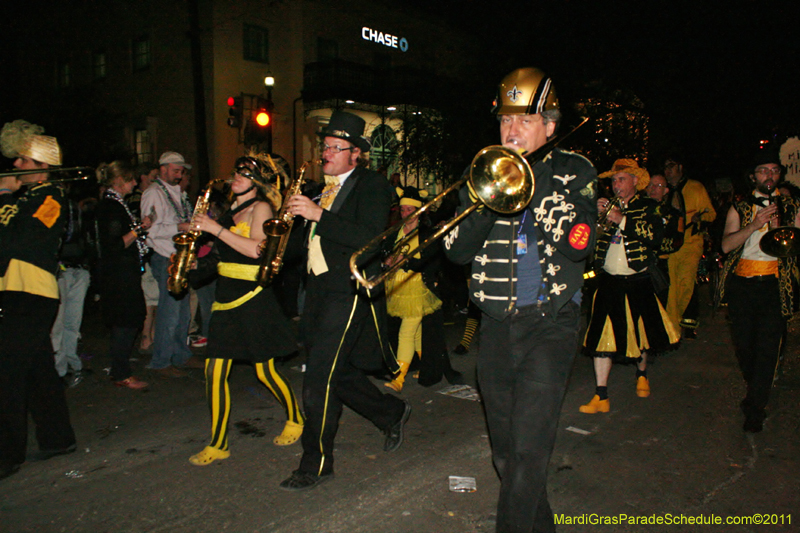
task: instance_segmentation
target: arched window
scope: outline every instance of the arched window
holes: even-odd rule
[[[395,131],[389,126],[385,124],[380,124],[373,129],[370,138],[372,148],[370,152],[370,164],[371,168],[376,169],[383,167],[387,167],[387,176],[390,176],[397,164],[397,157],[398,141]]]

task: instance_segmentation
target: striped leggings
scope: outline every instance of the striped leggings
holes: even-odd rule
[[[212,430],[212,438],[209,446],[226,451],[228,450],[228,425],[230,413],[230,389],[228,379],[233,361],[232,359],[224,359],[214,358],[207,359],[205,365],[206,387],[206,395],[211,414]],[[288,420],[298,424],[303,424],[304,419],[290,384],[276,368],[273,358],[266,362],[258,362],[254,365],[258,379],[269,389],[283,407]]]

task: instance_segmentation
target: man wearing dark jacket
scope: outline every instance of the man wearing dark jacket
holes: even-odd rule
[[[36,435],[39,451],[29,456],[29,460],[42,460],[76,451],[76,443],[63,387],[55,368],[49,333],[59,305],[58,286],[56,276],[59,244],[64,231],[63,205],[66,200],[62,189],[51,183],[36,183],[47,179],[50,167],[61,165],[61,151],[56,138],[42,135],[44,129],[20,120],[5,125],[0,136],[3,156],[14,158],[14,168],[41,172],[0,178],[0,290],[5,316],[0,322],[0,455],[0,479],[15,473],[26,459],[28,413],[36,426]],[[19,197],[12,194],[25,185],[26,189]]]
[[[288,201],[289,213],[303,217],[309,223],[305,308],[302,316],[307,362],[303,388],[303,402],[306,418],[302,439],[303,454],[299,468],[280,485],[283,490],[298,491],[312,488],[334,476],[333,447],[342,408],[346,405],[368,419],[386,434],[384,451],[395,451],[403,442],[403,427],[410,414],[410,404],[380,391],[369,379],[363,369],[374,370],[382,365],[379,354],[390,355],[390,349],[376,333],[376,323],[385,324],[385,302],[357,288],[349,267],[350,256],[383,231],[387,221],[392,200],[390,186],[383,176],[358,165],[361,154],[370,150],[369,142],[363,137],[365,122],[359,116],[336,110],[323,134],[322,155],[326,186],[316,202],[303,195],[292,196]],[[369,275],[381,266],[375,260],[366,268]],[[390,370],[396,370],[397,362],[390,358]]]
[[[501,480],[496,532],[551,532],[556,529],[547,496],[547,469],[554,443],[562,401],[577,348],[581,292],[585,262],[594,247],[596,218],[596,171],[590,162],[579,155],[555,149],[530,161],[536,183],[533,198],[523,210],[512,215],[500,215],[483,206],[470,215],[445,238],[445,252],[452,261],[462,264],[472,263],[470,298],[482,311],[478,376],[492,444],[493,460]],[[523,68],[512,72],[501,81],[495,109],[499,119],[502,145],[527,155],[542,147],[554,133],[560,117],[558,101],[550,79],[539,69]],[[460,212],[474,202],[474,194],[469,187],[462,189]]]

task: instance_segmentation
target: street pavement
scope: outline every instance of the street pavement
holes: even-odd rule
[[[144,392],[117,388],[108,381],[107,333],[101,325],[97,303],[88,302],[81,349],[93,374],[67,394],[78,442],[77,453],[23,466],[19,473],[0,482],[0,532],[101,532],[438,533],[494,532],[493,518],[499,484],[491,463],[490,447],[480,402],[443,394],[447,382],[426,389],[409,379],[401,395],[413,405],[402,448],[390,455],[382,451],[384,436],[366,420],[346,409],[336,439],[336,478],[308,492],[286,493],[277,487],[299,464],[300,444],[279,448],[271,442],[283,427],[284,413],[247,365],[236,365],[231,376],[230,458],[204,467],[192,466],[187,459],[206,445],[210,429],[201,370],[189,370],[186,378],[164,378],[145,371],[146,355],[134,363],[135,374],[151,384]],[[704,286],[702,323],[697,340],[684,340],[677,351],[658,357],[648,370],[653,394],[645,399],[636,397],[634,366],[614,366],[609,385],[611,413],[586,416],[577,409],[595,393],[591,361],[583,356],[576,357],[550,468],[549,501],[562,522],[558,532],[800,531],[799,492],[800,365],[798,355],[800,327],[791,321],[784,360],[763,433],[744,434],[738,404],[745,392],[732,351],[724,310],[715,313],[706,305],[708,288]],[[473,386],[477,341],[466,356],[451,356],[455,366]],[[300,394],[302,355],[280,365]],[[474,477],[476,492],[450,492],[448,476]],[[456,346],[465,316],[455,313],[446,328],[450,347]],[[693,525],[689,520],[708,520],[721,519],[720,525]],[[632,524],[632,520],[659,521],[663,524]]]

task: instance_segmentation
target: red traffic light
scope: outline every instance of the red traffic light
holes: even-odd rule
[[[227,98],[228,114],[227,124],[231,127],[239,128],[242,123],[242,96],[236,97],[232,96]]]

